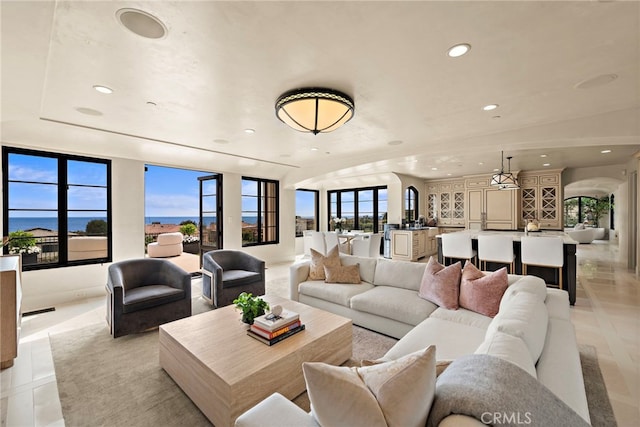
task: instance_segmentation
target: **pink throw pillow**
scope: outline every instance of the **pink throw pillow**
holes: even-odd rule
[[[459,262],[446,267],[437,262],[433,257],[430,257],[424,272],[419,293],[420,297],[436,304],[441,307],[452,310],[457,310],[459,307],[459,290],[461,274],[461,263]]]
[[[490,273],[486,275],[471,263],[467,261],[462,272],[462,277],[460,287],[459,303],[460,307],[482,314],[489,317],[495,317],[498,312],[501,299],[508,286],[508,280],[506,267]]]

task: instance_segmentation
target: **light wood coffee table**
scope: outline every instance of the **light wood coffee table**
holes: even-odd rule
[[[268,346],[246,335],[247,325],[241,322],[241,314],[233,305],[162,325],[159,329],[159,350],[160,364],[180,387],[216,427],[232,426],[238,416],[274,392],[279,392],[291,400],[306,390],[301,364],[306,361],[316,361],[339,365],[348,360],[352,354],[352,323],[349,319],[293,301],[274,296],[264,296],[265,300],[271,305],[279,304],[285,309],[298,312],[306,329],[272,346]]]

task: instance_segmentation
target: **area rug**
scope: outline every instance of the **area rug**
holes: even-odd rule
[[[211,424],[159,365],[158,342],[158,330],[121,337],[115,340],[110,336],[106,325],[94,324],[81,329],[50,336],[51,345],[59,394],[66,427],[83,426],[207,426]],[[347,363],[356,364],[356,360],[377,358],[395,343],[395,339],[353,326],[353,359]],[[202,304],[198,310],[193,312],[202,312],[207,308]]]
[[[84,426],[209,426],[212,425],[158,364],[158,331],[154,331],[112,339],[105,324],[92,324],[80,329],[50,336],[58,388],[65,423],[67,427]],[[616,425],[593,347],[581,346],[581,357],[593,427]],[[374,359],[383,355],[397,340],[354,326],[353,331],[353,357],[345,365],[355,365],[362,359]],[[304,409],[308,409],[308,400],[305,393],[293,401]],[[206,306],[200,306],[198,311],[206,311]]]

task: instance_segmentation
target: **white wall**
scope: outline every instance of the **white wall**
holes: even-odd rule
[[[420,215],[427,217],[426,212],[426,203],[427,197],[426,184],[424,179],[408,175],[396,173],[397,176],[400,181],[401,190],[400,211],[400,217],[401,219],[405,218],[405,192],[408,187],[413,186],[418,192],[418,211]]]

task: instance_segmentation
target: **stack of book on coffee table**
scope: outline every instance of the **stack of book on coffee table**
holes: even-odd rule
[[[272,313],[260,316],[255,318],[253,323],[247,332],[248,335],[270,346],[291,336],[305,329],[305,325],[301,323],[298,313],[286,310],[282,310],[278,315]]]

